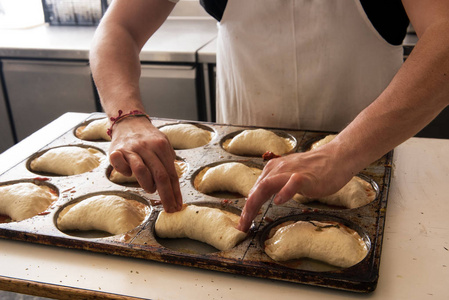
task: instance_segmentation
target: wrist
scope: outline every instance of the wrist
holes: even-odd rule
[[[117,115],[115,116],[111,116],[109,119],[111,123],[111,125],[107,130],[107,134],[112,138],[113,129],[120,123],[127,119],[133,119],[137,118],[142,119],[147,119],[151,124],[151,119],[148,114],[142,111],[138,110],[132,110],[126,113],[125,113],[121,110],[119,110]]]
[[[371,157],[371,155],[367,149],[363,147],[358,147],[359,144],[355,143],[353,138],[348,140],[346,136],[342,136],[334,139],[333,152],[334,160],[338,161],[338,163],[344,170],[347,174],[356,175],[374,161]]]

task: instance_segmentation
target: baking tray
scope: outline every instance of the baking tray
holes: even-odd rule
[[[154,235],[154,224],[158,213],[163,210],[158,193],[150,194],[137,186],[116,184],[109,181],[108,174],[111,168],[107,159],[97,168],[87,173],[69,176],[52,176],[30,172],[28,167],[30,160],[41,152],[54,147],[69,145],[76,145],[94,147],[105,153],[108,153],[109,141],[84,141],[77,138],[74,133],[77,127],[106,116],[100,113],[93,113],[83,122],[76,126],[7,171],[0,176],[0,185],[26,181],[50,185],[58,191],[58,200],[44,212],[34,217],[18,222],[0,223],[0,238],[15,240],[143,259],[224,272],[358,292],[370,292],[375,289],[378,281],[383,234],[391,172],[392,151],[364,169],[359,175],[372,183],[378,193],[376,199],[367,205],[354,209],[338,209],[310,204],[299,204],[293,200],[281,205],[274,205],[271,200],[264,204],[254,222],[246,239],[234,248],[226,251],[220,251],[201,243],[189,240],[172,240],[160,239]],[[262,245],[269,229],[284,219],[305,220],[334,220],[347,225],[360,233],[369,246],[368,254],[361,262],[349,268],[337,268],[317,262],[303,260],[284,263],[275,262],[265,254]],[[98,193],[117,194],[146,203],[150,208],[150,214],[141,225],[124,234],[111,236],[98,233],[76,234],[60,232],[55,224],[59,211],[67,204]],[[245,204],[245,199],[228,195],[206,195],[199,192],[193,187],[193,180],[198,171],[205,166],[228,161],[238,161],[262,167],[266,164],[262,157],[249,157],[230,154],[221,148],[221,144],[224,138],[231,136],[244,129],[255,128],[202,122],[195,122],[153,118],[153,124],[158,127],[175,123],[193,123],[213,131],[213,137],[210,143],[202,147],[183,150],[175,150],[178,158],[184,160],[187,165],[185,172],[180,178],[181,189],[185,203],[217,207],[239,213]],[[326,136],[330,132],[323,132],[281,129],[271,129],[281,134],[296,138],[297,145],[293,151],[300,152],[307,150],[311,142]]]

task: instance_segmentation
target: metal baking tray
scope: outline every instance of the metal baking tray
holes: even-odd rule
[[[359,175],[372,183],[378,193],[376,199],[368,205],[354,209],[338,209],[310,204],[300,204],[292,200],[282,205],[275,205],[270,201],[264,204],[246,239],[234,248],[226,251],[220,251],[202,243],[190,240],[169,240],[156,237],[154,231],[154,223],[162,207],[158,193],[150,194],[135,185],[121,185],[110,182],[107,175],[111,168],[107,159],[97,168],[87,173],[69,176],[52,176],[30,172],[28,167],[30,160],[41,152],[51,148],[66,145],[78,145],[96,148],[107,154],[110,142],[102,141],[84,141],[77,138],[74,133],[77,127],[99,118],[105,117],[104,113],[93,113],[83,122],[65,133],[41,149],[37,149],[34,154],[0,175],[0,185],[26,181],[30,181],[53,186],[57,191],[59,196],[57,201],[44,212],[34,217],[18,222],[0,223],[0,238],[50,245],[72,249],[81,249],[89,251],[143,259],[224,272],[357,292],[370,292],[375,290],[378,281],[383,234],[391,172],[392,151],[364,169]],[[349,268],[343,269],[316,262],[304,260],[284,263],[276,262],[266,255],[263,249],[263,242],[270,228],[285,219],[302,220],[334,220],[346,225],[359,232],[369,246],[368,254],[361,262]],[[98,193],[123,195],[147,204],[150,208],[150,214],[141,225],[124,234],[112,236],[99,233],[75,234],[61,232],[55,224],[59,211],[66,205]],[[226,152],[221,146],[224,139],[250,127],[235,126],[202,122],[194,122],[155,118],[152,123],[158,126],[183,122],[196,124],[213,132],[213,137],[210,143],[202,147],[184,150],[175,150],[178,157],[188,165],[180,181],[184,202],[221,208],[239,213],[245,204],[245,198],[228,195],[206,195],[199,192],[193,187],[193,178],[202,167],[228,161],[239,161],[262,167],[266,164],[262,157],[237,156]],[[307,150],[311,142],[323,137],[330,133],[296,130],[271,129],[281,135],[293,137],[297,144],[294,151],[299,152]]]

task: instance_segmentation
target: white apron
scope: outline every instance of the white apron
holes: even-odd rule
[[[402,46],[394,46],[385,41],[371,24],[358,0],[229,0],[219,27],[217,57],[217,122],[240,125],[334,131],[342,130],[356,115],[373,101],[383,91],[402,64]]]

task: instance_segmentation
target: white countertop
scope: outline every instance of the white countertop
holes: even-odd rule
[[[134,259],[6,240],[0,240],[0,278],[10,278],[87,290],[152,299],[357,299],[449,299],[449,201],[449,140],[412,138],[395,149],[393,171],[388,203],[378,285],[376,290],[369,294],[359,294],[263,279],[250,278],[236,275]],[[0,155],[0,173],[2,173],[86,118],[89,114],[67,113],[7,151]]]

